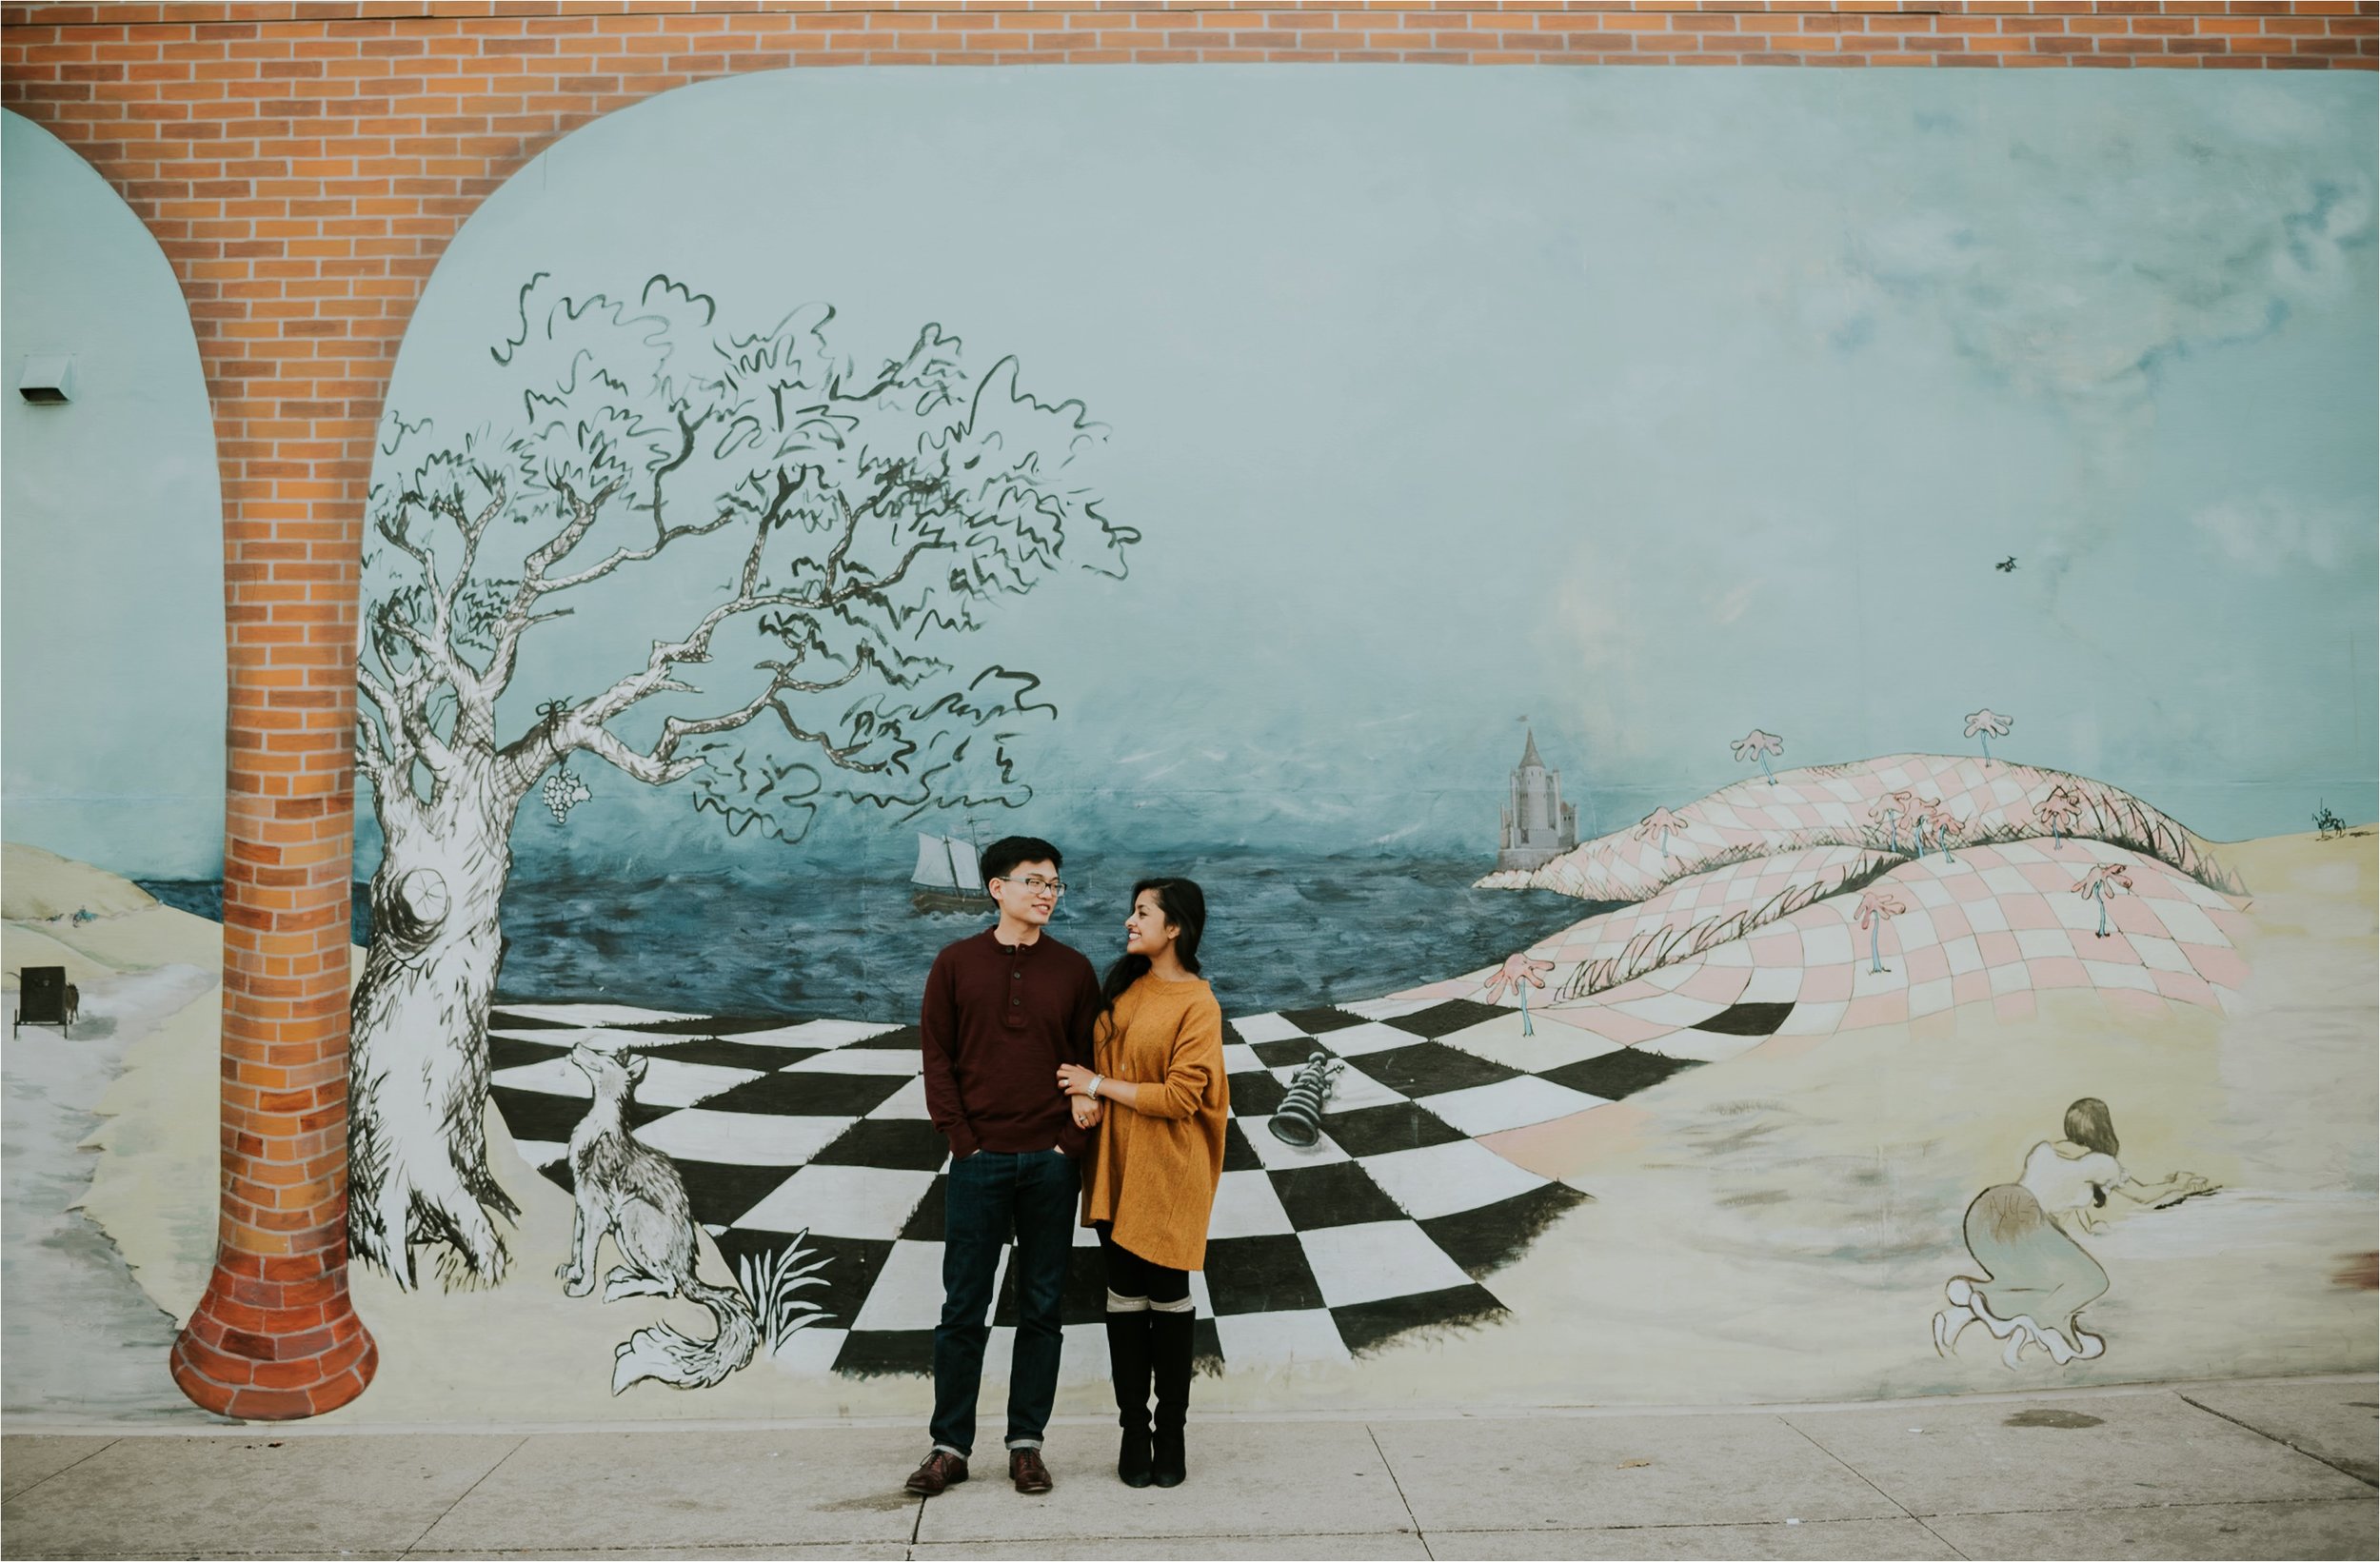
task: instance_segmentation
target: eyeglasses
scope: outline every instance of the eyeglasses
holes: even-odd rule
[[[1017,879],[1002,878],[1000,881],[1020,885],[1032,895],[1049,894],[1054,898],[1063,897],[1066,887],[1061,880],[1052,880],[1034,875]]]

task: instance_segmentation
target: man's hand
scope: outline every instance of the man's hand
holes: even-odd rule
[[[1074,1124],[1079,1128],[1087,1129],[1097,1126],[1101,1119],[1102,1108],[1099,1101],[1082,1097],[1075,1097],[1070,1098]]]

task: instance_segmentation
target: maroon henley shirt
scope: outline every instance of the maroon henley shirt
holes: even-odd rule
[[[924,1087],[930,1117],[960,1160],[981,1149],[1019,1154],[1056,1147],[1079,1157],[1087,1142],[1056,1081],[1061,1063],[1091,1064],[1093,1026],[1101,1004],[1099,983],[1086,957],[1045,934],[1032,944],[1007,946],[990,930],[944,947],[930,969],[922,1003],[921,1037]]]

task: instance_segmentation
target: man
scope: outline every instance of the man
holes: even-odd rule
[[[931,1119],[949,1144],[952,1158],[946,1191],[943,1308],[935,1334],[933,1450],[907,1480],[906,1490],[928,1497],[966,1478],[998,1260],[1013,1230],[1019,1320],[1012,1360],[1006,1435],[1011,1481],[1021,1493],[1046,1493],[1053,1485],[1040,1450],[1054,1399],[1062,1341],[1060,1306],[1078,1214],[1080,1157],[1099,1104],[1060,1094],[1052,1083],[1061,1062],[1089,1063],[1101,992],[1086,958],[1043,931],[1063,891],[1059,848],[1038,838],[1011,837],[990,844],[980,860],[999,914],[995,927],[943,948],[928,975],[920,1016],[924,1086]]]

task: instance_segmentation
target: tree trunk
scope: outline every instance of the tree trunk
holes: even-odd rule
[[[504,1277],[508,1253],[489,1216],[519,1213],[487,1170],[484,1126],[488,1086],[487,1015],[501,955],[498,905],[510,868],[508,836],[515,799],[497,783],[491,763],[461,758],[435,805],[378,810],[387,844],[370,890],[375,932],[351,1004],[349,1230],[354,1256],[385,1267],[408,1290],[415,1284],[413,1244],[444,1244],[439,1262],[443,1280],[494,1284]]]

